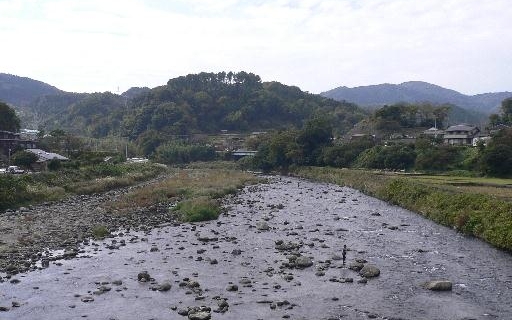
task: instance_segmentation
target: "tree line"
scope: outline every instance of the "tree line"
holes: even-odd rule
[[[254,158],[246,161],[246,165],[267,170],[275,170],[288,171],[290,167],[306,165],[315,166],[350,167],[372,169],[401,170],[416,170],[426,172],[440,172],[455,171],[459,174],[483,175],[507,177],[512,176],[512,128],[506,127],[494,133],[492,139],[487,145],[481,144],[475,147],[445,145],[434,139],[425,137],[417,139],[414,144],[399,143],[390,145],[379,144],[369,135],[355,140],[345,141],[334,139],[332,122],[327,118],[319,117],[309,121],[300,129],[275,131],[262,138],[256,145],[258,152]],[[404,109],[403,105],[387,107],[374,113],[373,117],[379,119],[403,119],[403,114],[394,111]],[[512,113],[511,103],[512,99],[508,99],[503,102],[500,118],[504,124]]]

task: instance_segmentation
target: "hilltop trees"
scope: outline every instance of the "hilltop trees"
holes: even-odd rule
[[[392,105],[386,105],[376,111],[375,110],[373,122],[375,120],[376,129],[390,131],[396,130],[400,128],[427,127],[433,127],[436,123],[437,127],[441,127],[447,116],[450,109],[450,105],[434,106],[428,103],[420,104],[411,104],[400,103]]]
[[[306,151],[301,158],[304,164],[313,163],[312,159],[305,159],[313,149],[311,139],[332,139],[333,127],[337,133],[343,133],[364,117],[364,112],[355,105],[336,101],[303,92],[299,88],[287,86],[276,82],[263,83],[259,76],[245,72],[233,73],[204,73],[192,74],[169,80],[166,86],[155,88],[135,98],[131,103],[121,125],[122,135],[138,142],[145,152],[153,153],[164,141],[180,139],[192,134],[203,133],[210,134],[225,130],[241,132],[274,130],[281,131],[290,128],[300,128],[308,121],[315,118],[320,119],[321,115],[330,120],[324,123],[326,128],[309,128],[310,132],[303,134],[295,143],[302,144]]]
[[[6,104],[2,102],[0,102],[0,130],[6,131],[17,132],[19,131],[20,127],[20,121],[14,110]]]
[[[512,124],[512,97],[502,101],[501,108],[501,115],[496,114],[492,114],[489,118],[490,125],[493,127],[499,125],[506,125],[511,126]]]

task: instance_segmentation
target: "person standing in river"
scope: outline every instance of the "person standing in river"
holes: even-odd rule
[[[346,256],[347,250],[346,243],[343,247],[342,253],[342,257],[343,265],[345,265],[346,260]]]

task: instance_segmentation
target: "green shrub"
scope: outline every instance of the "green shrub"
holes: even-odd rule
[[[0,176],[0,210],[5,210],[13,207],[18,204],[22,204],[28,200],[27,186],[24,181],[15,177],[9,175]]]
[[[92,234],[94,238],[98,240],[103,239],[109,235],[110,233],[107,227],[102,225],[96,225],[92,230]]]
[[[181,213],[182,221],[189,222],[194,222],[212,220],[217,219],[221,212],[221,207],[218,201],[211,199],[207,197],[200,197],[192,199],[182,201],[173,209]]]
[[[61,161],[56,159],[53,159],[49,161],[48,166],[48,170],[52,171],[56,171],[60,169],[62,165],[61,166]]]

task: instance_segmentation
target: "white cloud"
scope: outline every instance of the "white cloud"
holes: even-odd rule
[[[67,90],[84,91],[124,90],[131,86],[154,86],[164,84],[169,78],[198,71],[245,70],[260,74],[264,80],[276,80],[314,92],[326,90],[341,85],[351,86],[412,80],[424,80],[466,92],[512,90],[509,77],[512,60],[509,50],[512,46],[512,32],[508,22],[512,12],[507,0],[425,0],[421,1],[399,0],[276,0],[249,1],[245,0],[182,0],[174,1],[138,0],[112,1],[90,0],[0,0],[0,40],[10,48],[0,62],[0,72],[9,72],[38,79]]]

